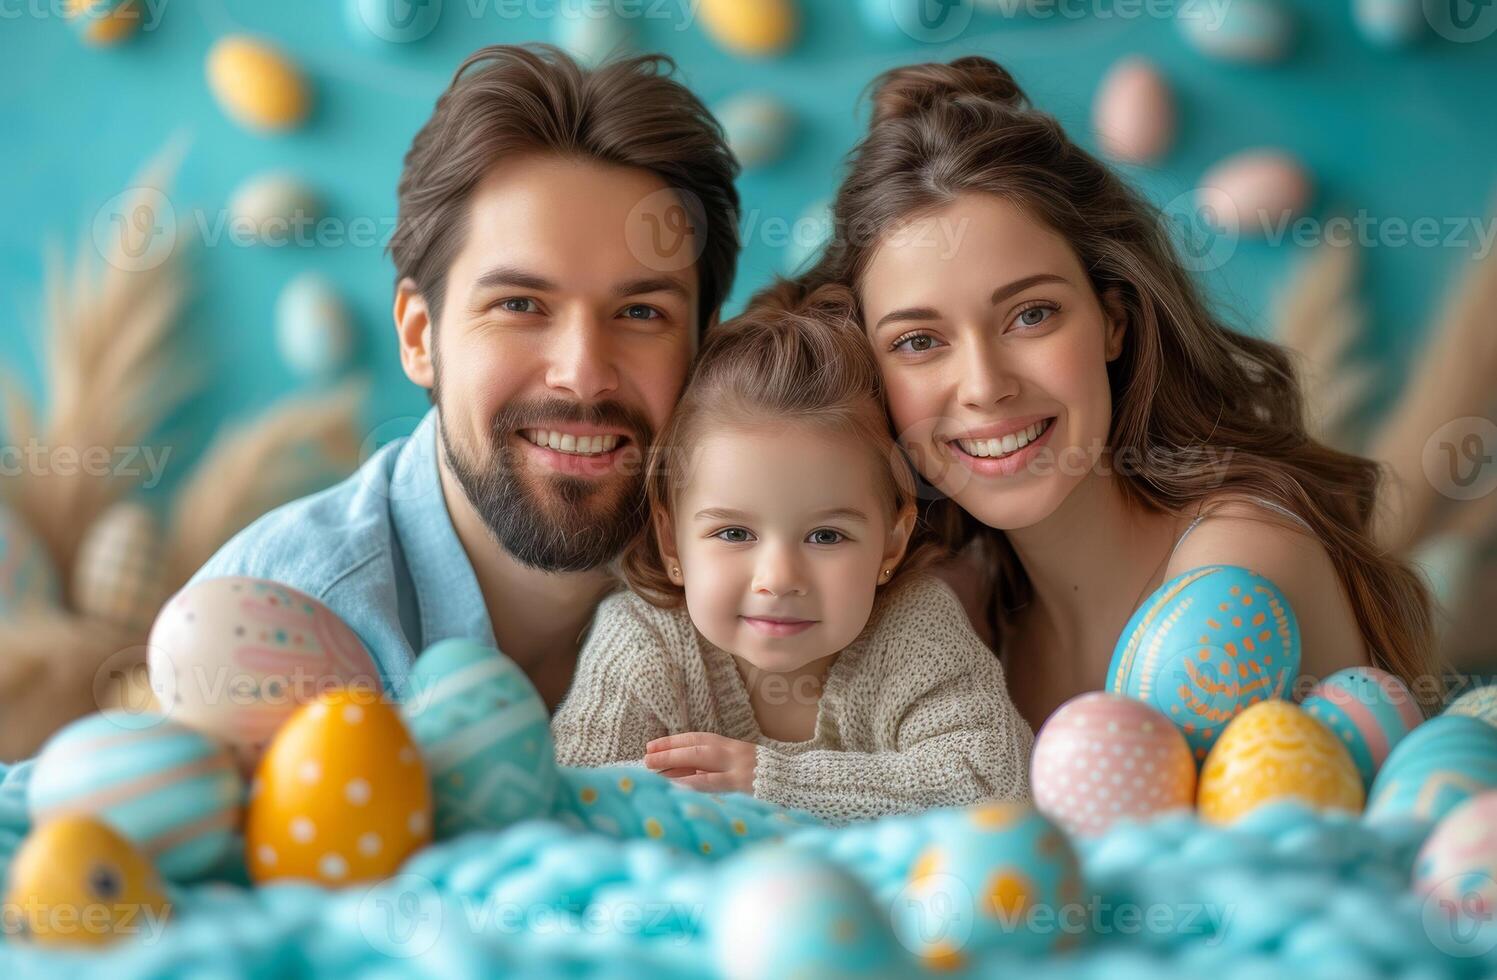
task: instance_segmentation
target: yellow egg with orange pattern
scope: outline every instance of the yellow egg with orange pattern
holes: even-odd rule
[[[4,901],[21,936],[42,946],[101,946],[129,936],[155,938],[172,910],[157,871],[148,858],[115,829],[96,817],[76,813],[39,824],[24,840],[12,859]]]
[[[1212,748],[1199,779],[1197,805],[1202,820],[1228,824],[1262,804],[1285,799],[1294,799],[1317,809],[1338,809],[1358,813],[1363,809],[1365,795],[1360,774],[1348,750],[1328,728],[1297,705],[1281,700],[1268,700],[1252,706],[1233,719]]]
[[[365,687],[335,689],[299,709],[277,734],[261,760],[251,789],[245,839],[247,869],[257,883],[296,878],[334,887],[384,878],[394,872],[410,854],[431,841],[432,800],[426,767],[395,706]]]

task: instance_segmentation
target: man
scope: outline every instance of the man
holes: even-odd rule
[[[272,511],[234,537],[193,578],[245,575],[280,581],[320,599],[351,626],[373,654],[393,694],[403,698],[414,658],[436,640],[461,636],[499,647],[525,670],[553,709],[567,692],[582,632],[611,583],[604,569],[643,522],[643,451],[674,406],[702,330],[714,321],[731,284],[738,251],[736,165],[711,114],[652,57],[621,61],[588,72],[551,47],[491,46],[468,57],[407,154],[399,189],[399,220],[390,248],[398,272],[393,311],[403,371],[428,391],[433,406],[410,437],[385,446],[344,483]]]

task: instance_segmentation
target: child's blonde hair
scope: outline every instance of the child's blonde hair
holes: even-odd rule
[[[622,556],[621,568],[628,585],[656,606],[675,607],[684,599],[683,589],[670,580],[655,535],[674,528],[673,507],[689,473],[691,452],[714,426],[756,427],[797,425],[849,436],[876,459],[880,494],[891,520],[916,501],[917,485],[913,470],[891,436],[878,367],[857,323],[852,293],[836,284],[824,286],[796,301],[788,293],[766,292],[741,316],[709,331],[679,403],[647,455],[646,496],[650,519]],[[932,544],[912,545],[884,588],[936,560],[940,550]]]

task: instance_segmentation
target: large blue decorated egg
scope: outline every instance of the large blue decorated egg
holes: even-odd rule
[[[1287,697],[1300,666],[1300,638],[1295,616],[1282,592],[1268,579],[1240,566],[1216,565],[1188,570],[1165,583],[1137,609],[1120,634],[1108,672],[1108,690],[1146,702],[1161,711],[1183,733],[1198,763],[1203,760],[1227,724],[1247,707],[1268,699]]]

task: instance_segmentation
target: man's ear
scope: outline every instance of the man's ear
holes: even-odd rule
[[[893,571],[903,559],[913,536],[917,515],[916,506],[910,502],[896,517],[887,541],[880,568],[878,583],[881,585],[892,578]],[[882,574],[885,569],[889,571],[888,575]]]
[[[1101,297],[1101,301],[1106,321],[1105,326],[1105,339],[1106,361],[1111,362],[1121,355],[1124,339],[1128,325],[1128,315],[1123,303],[1120,291],[1116,287],[1106,290]]]
[[[432,346],[434,335],[429,308],[425,298],[411,278],[405,276],[398,285],[393,310],[402,367],[410,381],[430,390],[436,382]]]

